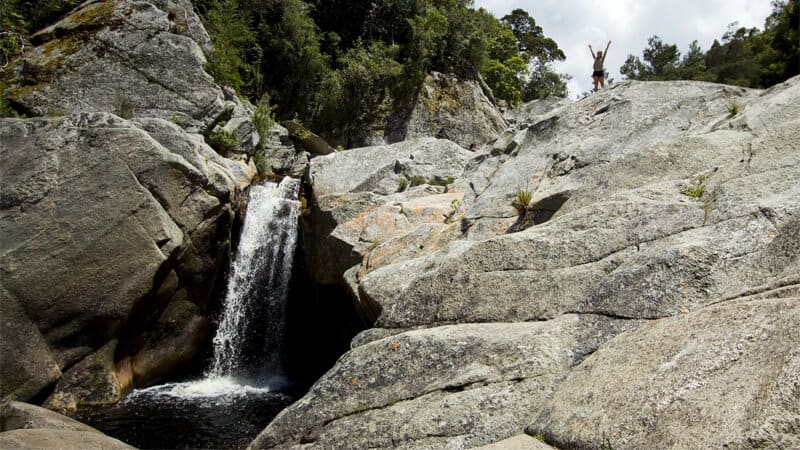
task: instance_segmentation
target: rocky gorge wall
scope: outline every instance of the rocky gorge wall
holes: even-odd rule
[[[216,82],[203,70],[212,44],[190,2],[184,0],[147,2],[116,0],[87,1],[56,23],[30,37],[34,45],[4,75],[5,96],[27,119],[0,119],[0,246],[2,324],[0,395],[7,399],[44,402],[50,408],[69,412],[83,406],[117,402],[131,387],[148,385],[184,369],[207,344],[213,331],[210,317],[228,257],[243,194],[254,178],[303,169],[308,154],[295,150],[286,130],[276,125],[262,141],[252,121],[253,107]],[[223,131],[236,142],[228,148],[211,148],[212,135]]]
[[[528,106],[510,116],[514,125],[473,154],[446,140],[426,138],[385,146],[362,148],[310,160],[314,245],[307,249],[319,282],[347,285],[364,319],[374,325],[353,340],[352,347],[300,400],[280,413],[251,445],[255,448],[472,448],[526,433],[559,448],[791,448],[800,446],[800,341],[797,333],[800,305],[800,76],[765,91],[696,82],[624,82],[579,101]],[[533,197],[524,212],[511,205],[522,190]]]

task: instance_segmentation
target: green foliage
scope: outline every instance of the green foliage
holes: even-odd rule
[[[270,131],[274,124],[274,118],[273,107],[270,103],[270,98],[268,94],[264,94],[256,105],[253,114],[253,123],[259,136],[259,142],[262,147],[270,136]]]
[[[2,0],[0,4],[0,67],[6,67],[12,59],[20,54],[24,47],[31,46],[27,41],[29,35],[49,24],[63,14],[79,4],[81,0]]]
[[[405,191],[408,187],[408,180],[405,178],[400,178],[398,181],[397,192],[401,192]]]
[[[644,62],[637,57],[629,54],[623,66],[620,69],[620,73],[624,76],[631,79],[652,81],[657,80],[667,80],[676,78],[680,53],[675,45],[665,44],[656,34],[648,39],[648,46],[643,52],[643,56]]]
[[[532,192],[528,190],[519,190],[512,201],[512,206],[514,207],[522,214],[526,212],[532,199]]]
[[[704,193],[706,188],[705,184],[706,178],[705,176],[701,176],[695,180],[691,183],[683,188],[681,192],[685,195],[692,198],[697,199],[701,198]]]
[[[491,58],[486,65],[484,72],[485,79],[487,83],[492,89],[494,94],[499,98],[506,100],[513,106],[518,105],[522,99],[522,81],[517,72],[506,64]]]
[[[434,186],[447,186],[453,183],[454,179],[453,177],[441,177],[437,175],[432,178],[427,179],[427,184]]]
[[[741,106],[735,99],[730,102],[726,104],[726,108],[730,116],[732,117],[736,115],[740,112],[741,108]]]
[[[321,126],[342,126],[348,122],[357,124],[366,122],[374,112],[376,105],[380,104],[389,94],[390,89],[396,84],[402,73],[402,65],[396,61],[399,50],[397,45],[389,46],[380,41],[374,42],[367,46],[359,41],[356,46],[338,59],[339,69],[330,72],[323,81],[316,99],[317,109],[314,119],[315,124]]]
[[[224,155],[233,151],[236,147],[238,143],[237,139],[234,133],[225,129],[218,125],[210,135],[208,139],[209,145],[219,153]]]
[[[766,19],[764,29],[738,27],[737,23],[731,23],[720,40],[715,40],[705,53],[694,40],[682,60],[676,46],[663,43],[658,36],[651,37],[643,53],[644,61],[630,54],[619,71],[627,78],[641,80],[665,80],[684,79],[716,82],[754,88],[764,88],[783,81],[800,73],[800,37],[797,32],[800,28],[800,0],[772,1],[773,12]]]
[[[190,122],[188,118],[184,115],[179,115],[175,112],[173,112],[170,119],[171,121],[172,122],[180,127],[184,128],[188,126]]]
[[[454,220],[457,212],[461,205],[461,201],[457,199],[453,199],[450,204],[450,209],[445,215],[445,223],[452,223]]]
[[[258,72],[258,65],[260,61],[260,53],[255,33],[252,29],[249,21],[243,13],[237,0],[216,0],[211,5],[211,9],[205,14],[205,22],[214,45],[214,52],[209,58],[207,69],[212,76],[220,83],[231,87],[240,92],[253,95],[260,90],[260,76]]]
[[[546,63],[565,58],[555,42],[545,36],[533,18],[523,10],[516,10],[501,21],[482,9],[472,10],[470,0],[198,0],[194,3],[203,16],[215,47],[207,69],[220,81],[252,99],[269,93],[276,117],[289,118],[296,113],[315,129],[332,132],[358,126],[382,117],[394,107],[404,104],[416,94],[423,79],[431,71],[466,73],[481,72],[497,97],[514,103],[541,95],[559,95],[564,91],[561,77],[547,72]],[[536,79],[528,82],[528,65],[532,61],[540,62]]]
[[[410,187],[413,187],[425,184],[427,183],[427,179],[421,176],[412,176],[410,180]]]
[[[544,63],[539,62],[535,63],[531,72],[530,77],[523,88],[522,95],[522,100],[526,102],[531,100],[552,97],[558,97],[562,98],[567,96],[568,92],[567,82],[571,79],[571,76],[554,72]]]
[[[555,41],[545,36],[541,27],[537,25],[535,20],[525,11],[521,9],[515,9],[510,14],[503,17],[502,22],[508,25],[517,39],[517,44],[520,52],[525,53],[543,63],[566,59],[563,51],[559,49]]]
[[[0,96],[0,118],[18,118],[22,116],[12,107],[8,101],[4,96]]]

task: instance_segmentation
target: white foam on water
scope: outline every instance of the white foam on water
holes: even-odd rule
[[[156,400],[182,399],[187,400],[213,400],[228,399],[233,400],[246,396],[258,396],[275,392],[284,382],[280,379],[276,379],[261,386],[253,386],[246,384],[242,384],[237,380],[231,377],[220,377],[218,378],[208,378],[189,382],[169,383],[135,390],[128,395],[127,399],[134,400],[144,397]]]

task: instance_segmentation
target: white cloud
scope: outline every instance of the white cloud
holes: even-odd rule
[[[613,41],[606,62],[606,68],[614,79],[621,80],[619,69],[629,53],[640,57],[650,35],[659,35],[664,42],[677,45],[683,54],[693,40],[697,40],[703,49],[707,50],[715,38],[719,39],[725,32],[729,23],[737,21],[742,26],[763,28],[764,20],[771,11],[770,0],[608,0],[604,1],[572,0],[475,0],[475,7],[483,7],[500,17],[517,8],[526,9],[543,29],[545,34],[554,39],[567,56],[567,60],[556,65],[557,70],[572,75],[573,79],[570,83],[571,97],[591,89],[592,60],[586,44],[591,43],[595,50],[604,48],[608,40]]]

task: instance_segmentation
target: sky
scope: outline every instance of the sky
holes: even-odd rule
[[[595,51],[605,49],[608,42],[612,42],[604,67],[617,82],[622,80],[619,70],[628,55],[632,54],[641,58],[649,37],[657,34],[665,43],[678,45],[681,55],[685,54],[691,42],[696,39],[705,52],[715,39],[721,39],[731,22],[738,22],[740,26],[763,28],[765,18],[771,13],[770,0],[609,0],[601,1],[579,0],[475,0],[475,8],[483,7],[499,18],[518,8],[526,10],[543,29],[545,35],[555,40],[568,59],[555,65],[556,71],[569,74],[573,77],[569,84],[571,99],[592,88],[591,74],[593,60],[586,45],[591,44]]]

